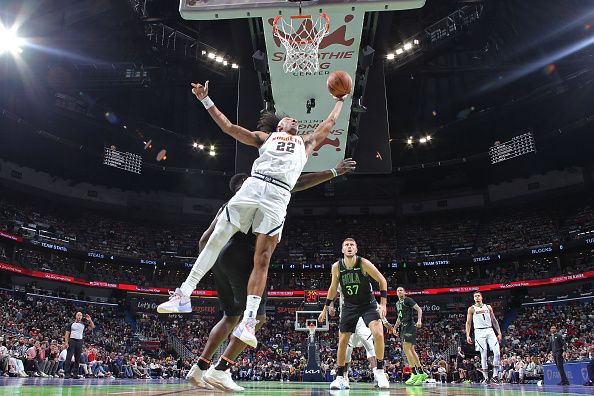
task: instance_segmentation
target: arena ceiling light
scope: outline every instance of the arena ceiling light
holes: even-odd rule
[[[225,55],[218,54],[215,52],[209,52],[205,50],[202,50],[201,52],[203,56],[218,63],[224,64],[222,65],[225,66],[231,66],[232,69],[237,69],[239,68],[238,64],[232,62],[225,58]]]
[[[400,67],[413,59],[425,50],[432,49],[438,45],[451,39],[455,36],[464,32],[468,31],[468,27],[476,22],[481,18],[484,6],[480,1],[469,1],[471,4],[466,5],[417,33],[405,40],[397,46],[394,52],[395,57],[387,58],[393,67]]]
[[[16,30],[16,26],[9,29],[5,28],[1,23],[0,25],[0,54],[3,54],[5,52],[9,52],[15,55],[22,53],[22,47],[25,43],[24,39],[17,36]]]
[[[408,51],[410,51],[414,48],[420,45],[420,43],[418,39],[414,39],[405,43],[400,47],[396,49],[394,53],[390,53],[385,57],[389,60],[393,60],[398,56],[403,54]]]

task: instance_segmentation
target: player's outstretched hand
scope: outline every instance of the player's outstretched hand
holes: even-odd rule
[[[335,168],[339,176],[340,175],[341,175],[352,172],[356,169],[356,161],[355,161],[351,158],[346,158],[340,162]]]
[[[86,314],[85,317],[87,321],[91,321],[91,316],[88,314]]]
[[[466,339],[468,344],[473,344],[472,338],[468,335]]]
[[[416,323],[416,327],[419,328],[423,327],[422,326],[422,323],[419,319]]]
[[[323,323],[326,321],[326,309],[323,309],[321,313],[319,314],[318,318],[318,322]]]
[[[501,345],[502,339],[502,335],[500,332],[497,336],[498,341]]]
[[[334,100],[339,101],[343,101],[347,99],[350,94],[351,93],[347,94],[341,97],[338,97],[331,95]]]
[[[207,95],[208,97],[208,89],[209,81],[206,81],[204,85],[203,85],[199,83],[191,83],[192,89],[192,93],[196,96],[198,100],[203,100]]]

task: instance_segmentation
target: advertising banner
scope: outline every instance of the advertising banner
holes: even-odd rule
[[[23,242],[23,241],[22,237],[14,235],[11,234],[3,231],[0,231],[0,237],[1,237],[12,240],[19,243]]]

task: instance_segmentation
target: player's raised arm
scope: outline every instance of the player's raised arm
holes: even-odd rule
[[[473,344],[472,339],[470,333],[471,332],[472,320],[474,312],[474,308],[472,306],[468,309],[467,313],[466,328],[465,327],[466,333],[467,344]]]
[[[356,162],[351,158],[346,158],[339,163],[336,167],[329,170],[307,174],[303,174],[300,176],[291,192],[295,192],[302,191],[323,183],[337,176],[354,171],[356,168]]]
[[[385,318],[386,314],[387,296],[387,282],[385,278],[377,268],[370,261],[366,259],[362,259],[361,263],[363,271],[376,281],[379,283],[380,293],[380,307],[379,309],[381,318]]]
[[[197,83],[191,83],[192,88],[192,92],[196,97],[205,107],[212,118],[222,131],[231,136],[235,139],[244,144],[259,148],[264,142],[269,134],[259,131],[251,131],[238,125],[234,124],[215,106],[213,102],[208,96],[209,81],[206,81],[204,85]]]
[[[333,265],[331,270],[332,276],[331,284],[328,290],[326,302],[324,307],[318,318],[318,321],[323,323],[326,319],[326,313],[329,305],[333,302],[337,295],[337,290],[339,282],[339,266],[337,261]]]
[[[336,123],[342,109],[344,101],[348,95],[346,95],[340,98],[333,98],[337,101],[333,109],[327,118],[322,122],[318,126],[313,133],[304,138],[306,152],[307,156],[310,156],[315,148],[323,142],[327,137]]]

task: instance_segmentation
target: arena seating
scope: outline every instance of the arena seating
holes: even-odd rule
[[[356,236],[361,252],[375,262],[387,263],[439,256],[453,257],[464,254],[500,252],[581,238],[594,230],[594,212],[587,201],[554,211],[545,206],[529,206],[517,208],[503,208],[480,213],[466,212],[414,217],[352,216],[343,218],[311,217],[302,218],[290,217],[285,228],[283,238],[275,254],[274,264],[326,263],[334,259],[344,236]],[[165,259],[175,263],[173,256],[192,258],[197,255],[197,242],[211,220],[169,223],[144,219],[126,218],[124,214],[119,218],[112,212],[107,214],[83,209],[75,210],[68,207],[51,205],[32,197],[18,198],[4,191],[0,201],[0,229],[16,235],[39,239],[50,237],[73,248],[85,251],[94,250],[125,257],[141,257],[149,259]]]

